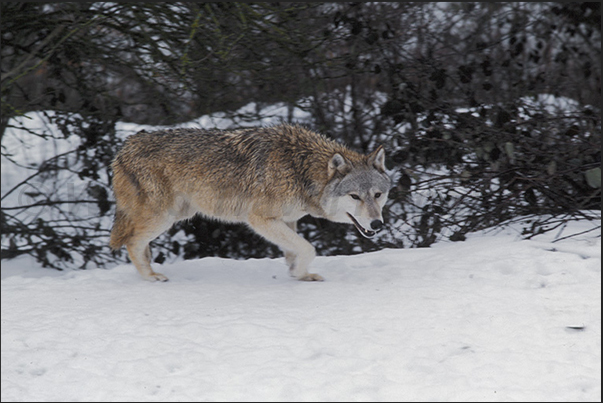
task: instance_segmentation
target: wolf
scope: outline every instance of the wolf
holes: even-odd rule
[[[385,166],[385,152],[382,145],[368,155],[360,154],[339,143],[300,125],[281,124],[274,126],[233,130],[175,129],[153,132],[141,131],[129,137],[112,162],[113,186],[116,202],[116,212],[110,239],[110,247],[115,250],[125,245],[132,262],[144,279],[152,281],[168,281],[167,277],[152,270],[149,242],[168,229],[177,221],[187,219],[197,214],[227,222],[245,223],[255,232],[282,249],[291,276],[303,281],[324,281],[323,276],[307,271],[316,254],[313,246],[296,232],[296,222],[307,214],[335,222],[353,224],[364,237],[372,238],[383,226],[382,210],[392,185]]]

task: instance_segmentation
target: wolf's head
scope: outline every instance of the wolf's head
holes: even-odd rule
[[[321,200],[321,205],[325,213],[325,218],[335,222],[354,224],[360,233],[367,238],[372,238],[383,225],[382,208],[386,201],[388,193],[391,187],[391,178],[386,174],[384,165],[385,153],[383,148],[379,147],[373,153],[363,157],[360,162],[347,160],[343,154],[335,153],[328,164],[329,181],[323,193]]]

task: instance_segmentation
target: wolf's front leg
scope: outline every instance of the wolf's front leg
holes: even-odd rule
[[[268,218],[253,215],[249,215],[248,222],[252,229],[269,241],[275,244],[285,251],[285,257],[287,262],[290,266],[290,274],[299,280],[306,281],[324,281],[323,277],[315,273],[309,273],[308,270],[310,264],[316,255],[314,247],[307,241],[296,233],[290,222],[286,223],[280,219]]]
[[[285,258],[286,263],[289,268],[289,274],[294,277],[295,277],[294,271],[295,267],[295,262],[297,258],[297,256],[294,252],[285,250],[283,250]],[[294,222],[286,222],[287,226],[297,233],[297,224],[294,220]]]

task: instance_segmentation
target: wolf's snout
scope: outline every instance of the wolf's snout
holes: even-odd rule
[[[373,220],[370,224],[372,230],[378,231],[379,230],[383,227],[383,222],[379,220]]]

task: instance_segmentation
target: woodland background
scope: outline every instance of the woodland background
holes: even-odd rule
[[[534,217],[523,229],[525,237],[556,229],[576,217],[601,219],[601,3],[512,2],[414,3],[198,3],[1,3],[1,122],[3,177],[11,169],[28,172],[11,186],[2,188],[2,260],[29,253],[44,265],[53,268],[101,266],[126,259],[125,252],[110,252],[107,242],[114,210],[109,163],[124,140],[116,128],[122,122],[146,125],[174,125],[217,113],[243,126],[260,123],[270,106],[277,105],[287,111],[278,119],[296,122],[296,110],[305,112],[304,124],[364,153],[383,143],[395,184],[384,214],[388,227],[372,240],[360,238],[347,227],[308,217],[302,220],[300,230],[317,248],[319,254],[349,254],[385,248],[426,247],[441,240],[463,241],[467,233],[521,218]],[[155,260],[217,256],[240,258],[278,256],[281,252],[244,227],[197,218],[178,224],[154,242]],[[69,139],[76,146],[36,164],[23,164],[8,145],[10,131],[18,127],[29,131],[19,138],[23,149]],[[39,111],[60,130],[48,132],[27,127],[29,113]]]

